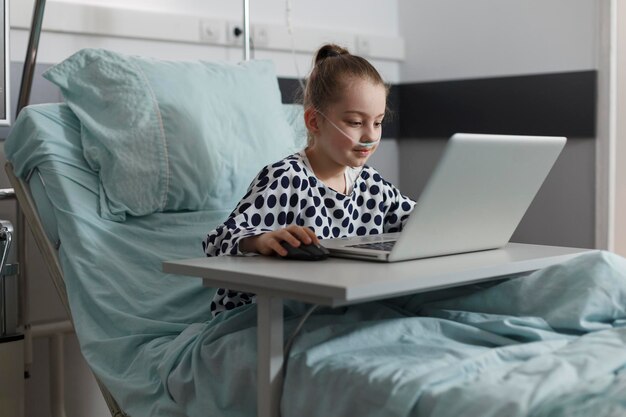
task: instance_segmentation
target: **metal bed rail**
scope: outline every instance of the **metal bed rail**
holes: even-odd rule
[[[13,167],[11,163],[7,163],[5,167],[6,172],[9,179],[14,188],[17,199],[21,202],[20,208],[27,222],[30,226],[34,238],[38,248],[41,251],[58,294],[72,324],[73,323],[71,311],[69,305],[62,269],[59,260],[57,250],[45,234],[41,219],[36,210],[34,201],[32,198],[28,184],[22,179],[17,177],[14,173]],[[106,387],[99,380],[96,375],[94,375],[108,407],[113,417],[125,417],[127,416],[121,409]],[[27,330],[30,335],[30,323],[26,323]]]

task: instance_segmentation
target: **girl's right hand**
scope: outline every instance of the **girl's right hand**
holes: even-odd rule
[[[285,228],[242,239],[239,245],[242,252],[256,252],[265,255],[271,255],[276,254],[283,256],[287,256],[287,250],[280,245],[284,241],[297,248],[301,244],[314,244],[319,245],[320,243],[314,232],[310,228],[295,225],[291,225]]]

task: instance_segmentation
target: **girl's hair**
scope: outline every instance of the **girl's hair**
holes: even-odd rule
[[[325,44],[316,53],[313,64],[313,68],[306,82],[303,94],[303,104],[305,108],[315,108],[323,111],[331,103],[338,101],[342,94],[346,82],[353,78],[366,79],[377,85],[382,85],[388,91],[387,87],[377,70],[365,59],[359,56],[350,54],[347,49],[334,44]]]
[[[313,64],[313,68],[306,82],[302,96],[302,102],[305,109],[312,108],[325,111],[329,104],[338,101],[342,95],[348,81],[353,78],[370,80],[373,84],[384,86],[387,95],[389,90],[379,73],[367,60],[359,56],[350,54],[347,49],[334,44],[325,44],[316,53]],[[311,144],[312,138],[309,133],[308,144]]]

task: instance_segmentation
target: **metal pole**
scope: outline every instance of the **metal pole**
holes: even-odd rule
[[[249,6],[249,0],[244,0],[243,4],[244,12],[244,28],[243,32],[244,38],[244,60],[246,61],[250,59],[250,39],[251,33],[250,35]]]
[[[35,67],[38,48],[44,13],[46,0],[37,0],[33,11],[33,15],[29,39],[23,70],[16,114],[16,117],[20,112],[29,102],[30,95]],[[20,229],[20,233],[22,233],[22,229]]]
[[[3,243],[2,255],[0,259],[0,302],[1,306],[0,317],[0,338],[8,335],[7,313],[6,272],[6,267],[11,246],[13,231],[13,225],[8,221],[0,220],[0,239]]]
[[[49,338],[50,350],[50,373],[49,378],[50,388],[50,409],[52,417],[66,417],[65,404],[65,395],[64,356],[64,335],[61,333],[56,333]]]

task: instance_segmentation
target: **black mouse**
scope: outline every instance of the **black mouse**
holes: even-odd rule
[[[329,250],[320,245],[310,244],[306,245],[302,244],[298,247],[294,247],[286,241],[283,241],[281,244],[288,252],[286,256],[283,257],[286,259],[302,260],[311,261],[323,260],[329,257]]]

